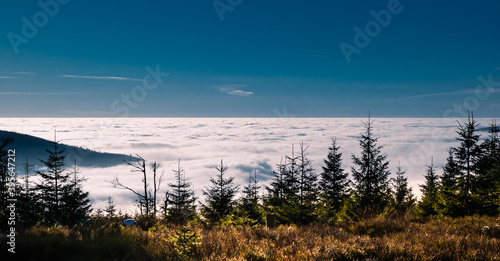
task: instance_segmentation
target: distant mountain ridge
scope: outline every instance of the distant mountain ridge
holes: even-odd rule
[[[24,167],[23,164],[26,164],[26,157],[27,157],[30,165],[40,167],[42,165],[39,159],[46,159],[48,154],[44,149],[52,149],[53,145],[52,141],[29,135],[20,133],[0,130],[0,137],[11,137],[14,139],[13,143],[8,146],[8,149],[16,149],[16,169],[21,172]],[[76,159],[76,164],[80,167],[110,167],[124,164],[124,160],[133,160],[137,158],[128,155],[100,152],[95,151],[79,147],[59,143],[60,148],[65,149],[65,165],[68,167],[73,166]]]

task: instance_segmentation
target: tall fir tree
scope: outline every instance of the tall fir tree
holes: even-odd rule
[[[453,151],[451,148],[448,152],[447,164],[443,168],[443,174],[441,177],[438,192],[438,203],[437,207],[440,216],[451,216],[453,217],[462,215],[461,204],[458,200],[458,194],[459,190],[457,182],[457,178],[460,174],[460,170],[453,157]]]
[[[277,164],[277,170],[272,170],[272,180],[269,186],[266,186],[267,194],[264,199],[264,207],[267,212],[275,214],[278,220],[278,222],[283,223],[285,222],[285,214],[282,210],[286,202],[285,190],[287,190],[286,183],[287,165],[285,156],[285,162],[283,162],[283,157],[282,157],[279,164]]]
[[[265,201],[266,208],[276,215],[277,222],[283,224],[287,223],[304,224],[312,222],[316,219],[316,215],[315,211],[318,195],[317,181],[318,177],[313,168],[311,160],[307,156],[307,148],[301,143],[299,152],[295,153],[294,147],[293,143],[291,156],[285,156],[286,161],[285,164],[279,163],[278,170],[273,172],[273,180],[270,187],[267,187],[268,195]]]
[[[75,160],[73,167],[69,173],[68,171],[68,183],[63,186],[63,192],[62,197],[63,205],[61,210],[65,220],[65,224],[73,224],[80,223],[90,214],[91,210],[91,206],[89,197],[89,192],[84,191],[82,182],[86,182],[87,179],[79,176],[80,172],[78,168]]]
[[[256,170],[254,170],[253,176],[249,172],[249,177],[247,185],[243,188],[243,196],[241,200],[241,208],[243,211],[245,216],[259,223],[263,222],[261,207],[259,203],[259,190],[261,187],[257,178]]]
[[[332,142],[326,159],[324,159],[324,165],[322,168],[321,178],[319,182],[319,190],[320,206],[318,210],[320,213],[320,219],[324,221],[336,221],[338,214],[341,210],[348,195],[349,184],[348,175],[342,167],[342,154],[339,150],[340,148],[337,144],[336,138],[332,138]]]
[[[297,197],[298,197],[298,215],[295,216],[295,223],[301,224],[305,224],[313,222],[316,218],[315,213],[317,202],[318,194],[317,181],[318,177],[314,170],[312,165],[312,161],[307,157],[308,153],[306,152],[309,146],[304,146],[303,142],[301,142],[299,152],[297,153],[298,165],[298,174],[299,172],[298,181],[299,181],[298,186],[299,189]]]
[[[195,214],[195,208],[194,204],[197,198],[194,196],[194,192],[191,188],[191,183],[187,181],[184,170],[180,164],[180,160],[179,158],[177,169],[172,170],[174,174],[175,178],[175,183],[169,183],[170,191],[168,192],[168,196],[166,200],[167,208],[167,220],[177,224],[185,224],[192,219]]]
[[[289,223],[293,223],[297,222],[298,216],[300,213],[300,201],[299,197],[300,189],[300,174],[299,157],[295,153],[294,146],[292,143],[292,150],[290,156],[285,156],[286,162],[283,169],[282,173],[283,181],[283,195],[279,207],[275,209],[276,216],[278,222],[284,224]]]
[[[397,168],[396,177],[393,181],[394,181],[394,208],[395,212],[399,215],[406,214],[415,206],[416,200],[411,188],[408,183],[407,177],[405,176],[406,172],[403,169],[400,163]]]
[[[478,125],[473,117],[473,113],[470,113],[468,120],[463,126],[459,122],[459,127],[457,131],[458,136],[456,139],[461,143],[457,148],[453,148],[454,152],[454,156],[459,172],[457,179],[457,184],[459,189],[458,194],[458,199],[460,202],[462,207],[462,211],[461,215],[471,215],[477,212],[478,203],[476,200],[474,192],[476,191],[477,187],[476,181],[478,177],[477,166],[481,153],[481,149],[478,142],[480,135],[476,133],[476,130]]]
[[[499,130],[498,125],[493,121],[488,131],[489,135],[480,145],[482,151],[477,164],[476,163],[478,176],[477,176],[475,189],[473,192],[476,198],[476,202],[478,202],[477,210],[477,214],[483,215],[496,216],[500,213],[500,142],[498,134]]]
[[[43,210],[41,222],[55,223],[59,223],[68,225],[72,225],[78,223],[88,215],[91,210],[90,201],[88,197],[89,193],[83,191],[82,183],[87,180],[78,176],[79,171],[76,165],[76,160],[72,171],[65,172],[64,162],[66,156],[63,147],[62,149],[54,134],[54,141],[52,141],[53,148],[48,148],[44,150],[48,153],[47,159],[39,159],[46,168],[35,171],[40,177],[39,183],[35,183],[35,189],[38,196],[38,202]]]
[[[435,165],[433,163],[433,158],[431,158],[431,164],[427,166],[426,170],[425,179],[425,184],[420,185],[422,196],[421,200],[418,204],[417,211],[420,216],[429,217],[438,216],[437,207],[438,197],[439,177],[436,173],[435,169]]]
[[[37,170],[36,174],[40,176],[41,180],[40,182],[36,184],[36,189],[41,196],[41,202],[44,208],[44,213],[45,221],[50,223],[57,222],[62,222],[66,219],[63,213],[63,194],[69,191],[68,184],[70,177],[69,173],[65,173],[64,165],[65,155],[65,150],[61,148],[55,137],[52,142],[53,148],[49,148],[45,149],[46,153],[48,154],[47,159],[40,159],[40,160],[47,170]]]
[[[286,163],[283,163],[283,156],[280,162],[277,166],[277,170],[272,170],[272,180],[270,186],[266,186],[267,194],[265,198],[265,205],[272,207],[280,206],[283,200],[284,196],[285,185],[284,178],[284,174],[286,166]]]
[[[299,173],[298,158],[295,154],[294,146],[292,143],[292,151],[290,156],[285,156],[287,162],[283,174],[284,188],[283,192],[283,196],[287,204],[292,203],[297,204],[298,199],[297,196],[300,190],[299,185]]]
[[[495,120],[490,126],[488,133],[488,137],[482,142],[480,146],[482,150],[482,153],[478,165],[478,172],[484,173],[491,169],[500,167],[500,139],[499,137],[500,129]]]
[[[18,210],[18,221],[26,227],[30,227],[37,224],[35,223],[42,219],[42,209],[37,199],[36,191],[31,186],[31,182],[30,178],[31,170],[32,165],[29,162],[28,157],[26,157],[26,162],[24,165],[24,172],[23,183],[20,188],[20,193],[18,197],[18,201],[19,205]]]
[[[381,152],[382,146],[377,145],[378,138],[373,138],[372,127],[373,121],[369,118],[365,125],[366,131],[362,133],[359,141],[361,150],[361,154],[359,157],[352,154],[352,158],[353,162],[356,167],[351,167],[351,171],[354,179],[354,214],[356,217],[369,216],[381,214],[388,205],[390,199],[389,172],[389,161],[386,160],[387,156]]]
[[[234,185],[234,177],[225,178],[225,174],[229,167],[223,165],[223,161],[221,159],[221,164],[215,168],[218,173],[216,177],[211,177],[210,181],[213,185],[206,187],[203,193],[206,197],[206,204],[202,204],[202,211],[205,217],[209,219],[209,221],[213,222],[217,222],[224,218],[231,213],[235,203],[234,198],[240,186]]]

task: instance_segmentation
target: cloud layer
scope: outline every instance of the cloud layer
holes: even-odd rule
[[[310,146],[308,152],[316,170],[319,174],[331,142],[331,137],[336,137],[343,153],[343,166],[348,172],[352,163],[351,154],[359,155],[360,151],[357,139],[364,130],[363,123],[364,119],[356,118],[77,118],[66,118],[46,119],[36,118],[22,119],[4,118],[2,122],[3,129],[32,135],[51,140],[53,136],[53,129],[57,130],[60,141],[66,144],[107,152],[140,155],[149,161],[163,161],[165,180],[161,188],[162,193],[167,188],[167,184],[173,181],[172,171],[177,165],[177,160],[181,158],[181,165],[186,171],[186,176],[193,183],[198,197],[202,196],[201,190],[209,183],[209,177],[216,174],[214,168],[222,158],[229,167],[228,175],[236,177],[235,182],[244,186],[251,171],[256,170],[258,177],[264,184],[268,184],[271,173],[284,155],[290,155],[293,143],[296,149],[301,141]],[[457,144],[454,138],[457,125],[456,119],[376,118],[373,127],[374,134],[379,137],[379,145],[385,145],[382,151],[387,154],[393,174],[399,162],[407,171],[408,179],[415,193],[419,194],[418,185],[424,182],[425,166],[429,164],[432,155],[440,175],[445,162],[448,148]],[[118,176],[124,184],[141,190],[141,178],[138,173],[130,172],[130,167],[123,165],[104,169],[81,168],[82,174],[89,178],[86,185],[94,203],[94,209],[104,206],[108,196],[112,196],[120,209],[134,211],[134,197],[129,192],[115,189],[107,182]],[[491,119],[478,119],[482,127],[486,127],[491,123]],[[488,133],[482,131],[483,137]]]

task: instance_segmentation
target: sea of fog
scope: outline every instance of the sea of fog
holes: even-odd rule
[[[229,168],[227,175],[235,177],[235,182],[244,186],[250,172],[257,170],[258,178],[264,186],[271,179],[271,171],[275,169],[282,156],[291,154],[293,143],[297,149],[301,142],[308,146],[307,152],[318,174],[328,151],[332,137],[336,137],[343,154],[343,167],[349,172],[352,165],[351,154],[360,155],[358,139],[365,130],[364,125],[367,119],[357,118],[23,118],[3,118],[1,129],[23,133],[50,140],[54,140],[54,130],[57,130],[57,139],[65,144],[85,147],[96,151],[138,155],[149,161],[163,161],[164,181],[161,187],[162,194],[173,180],[172,169],[176,168],[179,159],[188,179],[193,183],[197,196],[202,200],[202,190],[209,182],[209,178],[217,173],[214,168],[222,159]],[[390,171],[394,174],[398,163],[406,170],[409,182],[416,195],[420,194],[418,185],[423,183],[426,165],[430,164],[432,155],[440,175],[446,159],[448,149],[458,144],[455,139],[458,123],[456,119],[436,118],[374,118],[373,132],[390,161]],[[141,191],[141,175],[125,165],[106,168],[80,168],[81,173],[88,179],[84,187],[90,192],[94,210],[106,206],[107,197],[112,196],[118,208],[129,213],[135,211],[135,196],[128,191],[116,189],[108,182],[117,177],[126,185]],[[493,119],[475,119],[481,124],[479,128],[487,128]],[[482,138],[487,135],[487,130],[481,129]],[[266,192],[263,187],[261,193]]]

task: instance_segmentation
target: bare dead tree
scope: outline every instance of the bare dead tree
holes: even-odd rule
[[[146,160],[139,155],[137,155],[137,159],[135,161],[131,161],[123,160],[126,164],[132,167],[131,172],[138,172],[143,174],[142,182],[144,187],[144,192],[137,191],[132,188],[121,183],[117,176],[111,181],[106,181],[112,184],[114,188],[123,189],[127,190],[135,194],[138,198],[138,202],[141,212],[144,208],[144,214],[148,216],[152,212],[154,217],[156,217],[157,209],[157,193],[159,190],[162,182],[163,174],[157,179],[158,171],[161,166],[161,162],[154,162],[150,164],[150,166],[153,172],[153,188],[151,191],[148,181]]]
[[[112,184],[114,188],[121,189],[129,190],[130,191],[136,195],[141,203],[140,202],[140,207],[143,207],[143,203],[145,199],[144,195],[127,186],[122,184],[119,180],[118,177],[116,177],[111,181],[105,181]]]
[[[169,204],[168,203],[170,198],[170,194],[169,191],[166,191],[165,193],[165,197],[163,203],[160,207],[163,213],[163,218],[166,218],[168,213]]]
[[[114,188],[121,189],[129,190],[137,196],[139,200],[139,205],[141,209],[144,208],[145,210],[145,214],[149,216],[149,206],[148,187],[149,185],[147,181],[147,175],[146,160],[139,155],[137,155],[137,159],[135,161],[131,161],[123,160],[126,164],[132,167],[131,172],[139,172],[143,174],[143,178],[142,180],[144,187],[144,193],[141,193],[133,189],[132,188],[121,183],[117,176],[111,181],[106,181],[112,184]]]
[[[153,207],[153,214],[155,218],[157,214],[157,192],[159,191],[161,183],[162,183],[163,175],[164,173],[162,172],[161,176],[160,174],[158,181],[157,178],[157,173],[160,167],[161,169],[162,165],[162,162],[159,162],[155,161],[150,165],[153,172],[153,201],[152,199]]]

